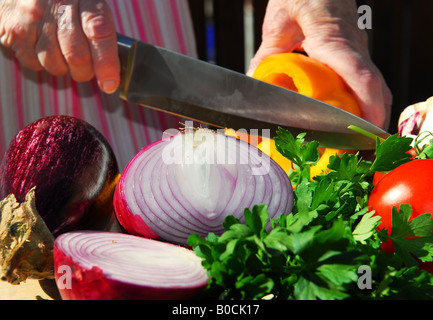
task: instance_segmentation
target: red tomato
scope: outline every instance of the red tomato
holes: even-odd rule
[[[399,208],[400,204],[411,204],[413,211],[411,219],[425,213],[433,213],[433,197],[430,189],[433,181],[433,160],[429,159],[427,160],[414,160],[398,167],[382,177],[373,190],[369,198],[368,204],[371,210],[375,210],[377,215],[381,216],[381,223],[378,229],[387,229],[390,234],[392,223],[392,206]],[[382,247],[386,252],[394,252],[394,247],[388,240],[388,243],[384,243]]]
[[[382,178],[386,175],[387,175],[387,172],[377,172],[374,174],[373,181],[374,182],[372,182],[374,186],[376,186]]]
[[[374,174],[373,181],[373,185],[376,186],[379,181],[388,173],[386,172],[377,172]],[[411,155],[411,156],[412,161],[417,155],[416,150],[413,148],[407,152]]]
[[[407,152],[410,154],[411,154],[412,157],[410,158],[413,159],[417,156],[417,153],[415,149],[413,148]]]

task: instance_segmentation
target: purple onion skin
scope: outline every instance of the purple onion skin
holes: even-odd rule
[[[35,198],[37,210],[54,236],[73,230],[82,230],[86,229],[103,230],[108,227],[114,214],[112,202],[114,191],[119,175],[119,170],[115,156],[109,144],[100,132],[85,121],[70,116],[51,116],[33,122],[20,131],[11,142],[2,160],[0,180],[0,195],[1,199],[13,193],[19,202],[23,202],[27,193],[36,185]]]
[[[99,267],[94,267],[90,270],[82,267],[69,256],[64,253],[55,245],[54,252],[55,270],[60,270],[60,266],[68,266],[72,271],[70,287],[59,286],[59,291],[63,300],[186,300],[197,299],[201,294],[206,285],[184,288],[158,288],[136,285],[130,283],[126,283],[113,279],[107,278]],[[55,272],[56,282],[61,281],[62,273]]]

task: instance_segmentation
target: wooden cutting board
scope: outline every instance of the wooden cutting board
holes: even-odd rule
[[[19,285],[12,285],[8,283],[4,282],[0,282],[0,300],[62,300],[59,294],[54,280],[46,280],[42,281],[32,280],[27,280],[26,282]]]

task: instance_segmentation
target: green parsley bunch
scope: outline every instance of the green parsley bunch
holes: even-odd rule
[[[372,180],[376,171],[387,172],[412,159],[408,153],[413,139],[394,135],[383,141],[377,138],[376,156],[373,161],[363,160],[359,154],[344,154],[331,157],[328,167],[329,171],[311,180],[309,168],[319,160],[318,143],[314,141],[306,143],[305,134],[294,137],[288,131],[280,129],[275,139],[277,150],[294,164],[297,170],[289,173],[294,187],[294,210],[271,221],[272,228],[269,232],[264,228],[269,221],[266,205],[258,205],[244,212],[245,224],[229,215],[223,225],[226,231],[220,236],[209,234],[205,239],[193,233],[187,242],[202,259],[210,277],[207,295],[222,299],[274,299],[303,300],[318,299],[322,300],[359,299],[430,299],[433,295],[433,275],[419,269],[414,261],[412,254],[417,253],[424,254],[423,261],[433,261],[433,250],[419,250],[433,247],[433,221],[428,214],[409,220],[412,211],[409,205],[394,208],[392,234],[376,230],[381,219],[368,209],[368,197],[373,187]],[[380,249],[381,242],[391,238],[396,247],[396,253],[390,254]],[[423,152],[421,157],[428,157],[429,153]]]

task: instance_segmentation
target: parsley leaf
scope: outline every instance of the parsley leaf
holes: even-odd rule
[[[304,179],[310,180],[310,166],[316,164],[319,159],[319,153],[318,149],[319,145],[318,141],[313,141],[307,144],[305,142],[305,133],[300,134],[295,138],[291,135],[289,131],[280,128],[277,132],[278,136],[274,139],[277,151],[281,153],[285,157],[291,161],[295,170],[290,174],[290,178],[297,183],[298,183]]]
[[[409,267],[418,265],[417,261],[414,259],[413,255],[420,259],[422,261],[432,261],[433,247],[433,221],[431,218],[431,214],[423,214],[411,219],[412,209],[410,205],[404,204],[406,205],[401,205],[399,210],[395,207],[393,208],[392,215],[392,223],[391,234],[388,238],[393,242],[397,255],[402,258],[404,264]]]
[[[393,135],[381,143],[377,142],[376,154],[376,158],[372,165],[371,170],[374,171],[385,172],[390,171],[400,165],[410,161],[411,155],[407,152],[412,149],[411,143],[413,142],[413,139],[409,137],[401,137],[397,135]]]
[[[364,242],[372,236],[376,231],[377,226],[381,223],[380,222],[381,217],[379,216],[374,216],[375,212],[371,212],[365,213],[362,217],[361,221],[358,223],[353,231],[353,236],[356,241]]]

